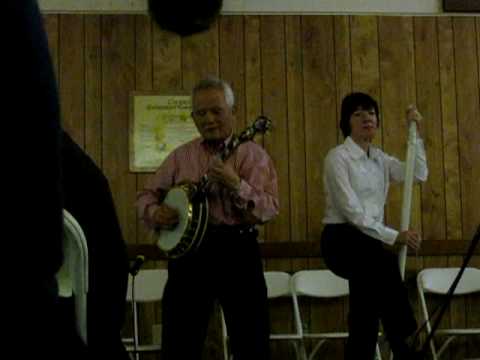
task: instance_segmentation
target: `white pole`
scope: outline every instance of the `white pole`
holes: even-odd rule
[[[417,131],[417,126],[415,121],[410,121],[407,148],[407,153],[405,167],[405,178],[403,192],[402,210],[400,231],[404,231],[408,230],[410,226],[411,204],[413,185],[416,153]],[[403,245],[400,250],[399,255],[399,262],[402,278],[405,278],[405,271],[407,255],[407,246]]]

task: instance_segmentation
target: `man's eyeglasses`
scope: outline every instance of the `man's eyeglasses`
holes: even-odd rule
[[[202,117],[206,116],[208,112],[210,112],[214,115],[219,116],[224,114],[226,110],[220,107],[213,107],[211,108],[203,109],[199,109],[192,111],[191,115],[193,116],[191,117]]]

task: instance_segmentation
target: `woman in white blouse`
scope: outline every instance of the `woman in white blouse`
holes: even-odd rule
[[[380,320],[393,352],[395,360],[414,359],[414,355],[405,341],[415,330],[417,326],[399,270],[398,256],[392,251],[395,244],[404,244],[416,251],[420,246],[421,240],[419,235],[414,229],[401,232],[384,225],[384,210],[390,181],[400,182],[404,179],[405,171],[403,163],[372,145],[380,120],[377,102],[367,94],[357,92],[347,95],[342,101],[340,127],[345,138],[344,143],[329,151],[324,164],[324,184],[326,196],[326,209],[323,221],[326,224],[321,238],[322,251],[327,267],[340,276],[349,280],[350,296],[349,323],[349,336],[344,359],[370,360],[374,358]],[[423,142],[420,138],[417,143],[417,155],[415,167],[415,179],[422,181],[426,181],[428,172]],[[419,122],[421,116],[414,106],[407,108],[407,120]]]

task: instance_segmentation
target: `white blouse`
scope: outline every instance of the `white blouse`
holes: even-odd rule
[[[349,223],[355,226],[364,233],[389,245],[393,245],[398,235],[398,231],[384,225],[384,208],[387,198],[390,181],[403,182],[405,175],[405,164],[394,157],[390,156],[374,146],[370,146],[368,154],[348,136],[344,143],[330,150],[325,159],[324,166],[324,187],[326,195],[326,208],[323,223],[328,224]],[[416,180],[427,181],[428,171],[426,157],[423,141],[418,139],[416,145],[416,154],[414,175]]]

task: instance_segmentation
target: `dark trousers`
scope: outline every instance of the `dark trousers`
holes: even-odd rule
[[[349,336],[345,355],[345,359],[373,359],[379,330],[379,321],[381,321],[388,340],[395,355],[403,353],[406,349],[405,339],[415,331],[416,323],[413,312],[408,300],[408,295],[400,274],[398,259],[396,254],[384,248],[380,241],[370,237],[349,224],[330,224],[325,226],[322,236],[321,243],[322,252],[327,266],[330,270],[341,277],[349,280],[350,298],[349,321]]]
[[[233,355],[235,360],[269,359],[269,317],[267,303],[267,294],[259,248],[256,238],[257,234],[256,229],[249,232],[234,230],[209,232],[198,250],[179,259],[171,260],[168,266],[169,276],[164,295],[162,315],[163,319],[162,360],[185,359],[193,360],[201,359],[208,323],[215,301],[218,300],[223,309]]]

